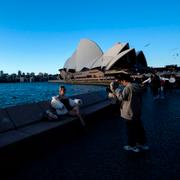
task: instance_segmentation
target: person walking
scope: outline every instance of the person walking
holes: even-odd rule
[[[159,76],[155,73],[153,73],[152,76],[151,83],[151,87],[153,95],[153,98],[154,100],[159,99],[160,96],[159,95],[161,84]]]
[[[118,77],[118,82],[124,86],[122,93],[116,93],[116,95],[121,104],[120,108],[121,116],[125,122],[127,133],[128,144],[122,148],[128,151],[138,152],[141,150],[148,150],[149,148],[146,144],[146,137],[144,128],[141,119],[142,98],[142,90],[138,84],[132,82],[130,75],[126,74],[121,74],[119,79]]]
[[[150,83],[151,88],[153,96],[154,101],[155,100],[159,99],[160,95],[159,94],[161,85],[160,78],[154,71],[153,75],[152,73],[151,76],[147,79],[142,82],[142,86],[143,85],[147,83]]]

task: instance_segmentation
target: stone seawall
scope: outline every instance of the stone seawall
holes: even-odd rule
[[[42,102],[27,104],[10,107],[2,109],[0,109],[0,148],[4,147],[13,143],[18,142],[25,139],[35,135],[40,134],[58,127],[73,121],[77,119],[77,117],[71,117],[66,115],[61,118],[60,117],[60,121],[52,122],[51,123],[43,120],[44,114],[46,110],[51,108],[50,101],[42,101]],[[78,98],[82,99],[83,104],[80,108],[83,114],[88,115],[97,111],[110,105],[110,103],[104,91],[98,91],[96,92],[95,92],[83,94],[73,96],[70,98]]]

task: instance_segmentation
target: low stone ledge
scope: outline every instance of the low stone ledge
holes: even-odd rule
[[[13,122],[15,124],[16,128],[30,124],[35,123],[41,120],[43,116],[43,112],[41,108],[35,103],[31,103],[33,104],[17,105],[19,106],[10,107],[5,109]]]
[[[14,123],[13,123],[8,114],[4,109],[0,109],[0,133],[2,133],[6,131],[14,129],[15,127]]]
[[[31,137],[36,136],[40,134],[45,133],[59,127],[63,127],[63,126],[76,120],[77,120],[77,117],[71,116],[63,116],[61,117],[63,118],[58,121],[44,121],[42,120],[43,114],[50,106],[50,102],[49,101],[45,101],[34,104],[36,103],[31,104],[18,106],[14,107],[6,108],[5,111],[1,109],[0,113],[3,113],[8,112],[13,121],[12,125],[10,129],[8,129],[9,131],[2,133],[0,133],[0,148],[2,148],[15,143]],[[100,110],[110,105],[110,103],[105,96],[102,95],[98,97],[98,93],[94,94],[90,93],[88,97],[88,94],[77,96],[79,95],[73,96],[73,97],[86,99],[85,104],[85,105],[80,108],[82,114],[87,115],[87,116]],[[13,123],[16,125],[14,127]],[[90,101],[88,102],[89,97]],[[0,118],[2,115],[0,114]]]

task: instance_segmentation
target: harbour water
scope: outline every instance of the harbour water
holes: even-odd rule
[[[20,104],[24,104],[29,103],[52,99],[50,98],[58,94],[58,89],[61,84],[59,83],[54,83],[43,82],[39,83],[0,83],[0,108],[3,108]],[[90,92],[94,91],[103,90],[105,91],[105,87],[100,86],[82,85],[77,85],[65,84],[65,86],[67,90],[67,94],[68,96],[78,94]]]

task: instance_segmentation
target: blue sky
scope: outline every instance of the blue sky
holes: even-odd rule
[[[88,38],[94,41],[105,51],[117,42],[129,42],[130,46],[137,50],[143,50],[148,62],[148,66],[164,66],[168,64],[180,64],[180,1],[176,0],[150,0],[146,1],[142,0],[131,1],[117,0],[106,1],[90,0],[83,1],[79,0],[72,1],[48,0],[0,0],[0,70],[9,73],[15,73],[19,70],[26,72],[46,72],[54,74],[58,73],[58,69],[62,68],[67,58],[71,56],[81,38]]]

